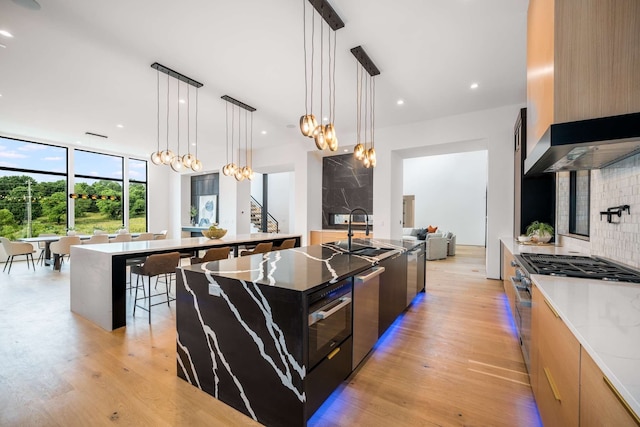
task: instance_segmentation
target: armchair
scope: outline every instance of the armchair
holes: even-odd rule
[[[447,256],[447,239],[438,233],[428,233],[426,240],[426,260],[432,260],[445,259]]]

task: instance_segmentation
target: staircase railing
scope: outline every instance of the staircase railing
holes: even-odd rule
[[[279,224],[277,220],[268,212],[266,212],[267,222],[266,227],[266,231],[263,227],[262,221],[263,213],[263,206],[251,195],[251,210],[250,208],[251,216],[251,221],[258,229],[262,231],[278,233],[279,231]]]

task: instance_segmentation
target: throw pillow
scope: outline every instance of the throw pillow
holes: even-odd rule
[[[417,239],[420,240],[425,240],[426,238],[427,230],[423,229],[419,229],[417,233]]]
[[[432,227],[430,224],[427,229],[428,232],[431,233],[435,233],[437,231],[438,227],[436,226],[437,227]]]

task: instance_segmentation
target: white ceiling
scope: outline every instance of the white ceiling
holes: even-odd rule
[[[156,147],[156,71],[149,66],[156,61],[205,84],[199,92],[198,142],[201,155],[225,144],[225,104],[219,97],[227,94],[257,108],[254,118],[254,147],[271,146],[298,141],[313,146],[297,129],[298,119],[304,112],[303,0],[179,0],[38,0],[42,9],[33,11],[18,4],[29,0],[0,0],[0,28],[11,32],[15,38],[0,37],[0,83],[0,134],[146,156]],[[361,44],[382,73],[376,79],[376,128],[506,105],[526,102],[526,0],[329,0],[346,25],[337,32],[336,99],[336,128],[339,136],[356,131],[356,62],[349,49]],[[87,131],[110,136],[108,140],[84,135]],[[471,82],[478,82],[479,89],[470,90]],[[402,107],[396,104],[398,98],[406,101]],[[340,140],[343,145],[355,142]]]

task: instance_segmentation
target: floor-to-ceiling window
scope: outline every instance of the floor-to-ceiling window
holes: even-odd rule
[[[147,229],[147,162],[142,160],[132,159],[128,159],[129,190],[128,194],[129,200],[129,230],[132,232],[145,232]]]
[[[0,137],[0,235],[12,239],[34,236],[44,233],[63,233],[67,226],[67,148]]]
[[[75,231],[84,234],[89,234],[96,230],[114,232],[124,226],[123,203],[123,157],[78,150],[74,151],[74,191],[78,196],[75,200],[74,212],[75,216]]]

